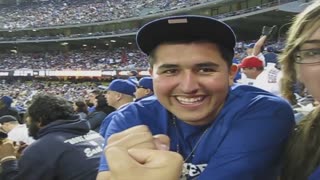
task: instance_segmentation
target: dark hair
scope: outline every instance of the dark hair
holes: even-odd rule
[[[77,108],[76,107],[76,112],[82,112],[88,114],[88,108],[87,104],[83,101],[75,101],[75,104]]]
[[[97,96],[102,93],[101,92],[99,89],[95,89],[90,92],[90,93],[95,95],[96,96]]]
[[[90,100],[88,99],[85,100],[87,106],[91,108],[92,107],[94,106],[94,103],[90,102]]]
[[[263,71],[264,69],[264,67],[257,67],[255,68],[259,71]]]
[[[100,94],[102,95],[98,95],[96,98],[97,100],[97,104],[95,108],[96,111],[102,111],[107,114],[108,114],[114,111],[116,109],[108,105],[106,98],[105,99],[104,95]]]
[[[31,104],[28,109],[28,115],[31,119],[32,121],[41,122],[41,126],[44,126],[48,124],[57,120],[66,120],[72,116],[73,114],[73,108],[71,104],[65,99],[62,97],[56,95],[43,93],[39,93],[34,96],[32,100]]]
[[[224,46],[221,45],[216,43],[217,46],[219,51],[220,51],[221,57],[224,59],[228,66],[229,68],[232,65],[233,61],[232,62],[234,55],[234,51],[224,47]],[[155,53],[157,49],[157,47],[154,49],[153,49],[149,56],[149,61],[150,67],[151,69],[156,61],[155,57]],[[174,44],[187,43],[191,43],[204,42],[215,43],[210,41],[204,40],[198,40],[196,41],[179,41],[175,42],[163,43],[161,44]]]

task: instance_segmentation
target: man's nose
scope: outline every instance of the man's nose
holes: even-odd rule
[[[186,72],[181,75],[180,84],[180,86],[181,90],[185,93],[195,93],[199,88],[198,77],[199,79],[198,75],[193,72],[189,71]]]

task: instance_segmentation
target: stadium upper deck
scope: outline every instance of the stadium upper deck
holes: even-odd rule
[[[2,7],[0,14],[0,29],[17,29],[53,26],[62,25],[78,24],[108,21],[133,17],[141,17],[150,14],[163,12],[181,8],[189,7],[203,3],[215,1],[217,0],[179,0],[175,1],[163,0],[148,0],[150,1],[142,0],[108,0],[92,1],[75,0],[71,1],[65,1],[59,2],[51,1],[28,5],[23,5],[6,7]]]

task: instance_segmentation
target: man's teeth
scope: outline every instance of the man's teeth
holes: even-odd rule
[[[177,99],[180,103],[185,104],[192,104],[198,102],[200,102],[203,98],[202,97],[192,98],[178,97],[177,98]]]

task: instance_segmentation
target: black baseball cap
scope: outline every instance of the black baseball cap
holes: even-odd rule
[[[12,122],[13,121],[18,121],[16,117],[9,115],[3,115],[5,116],[1,116],[0,119],[0,123]]]
[[[136,38],[136,42],[138,46],[141,51],[148,55],[161,43],[179,41],[188,41],[205,40],[216,43],[232,51],[233,53],[236,42],[236,37],[232,29],[226,24],[216,19],[209,17],[205,16],[189,15],[185,15],[181,16],[172,16],[158,19],[150,22],[141,27],[137,34]]]

